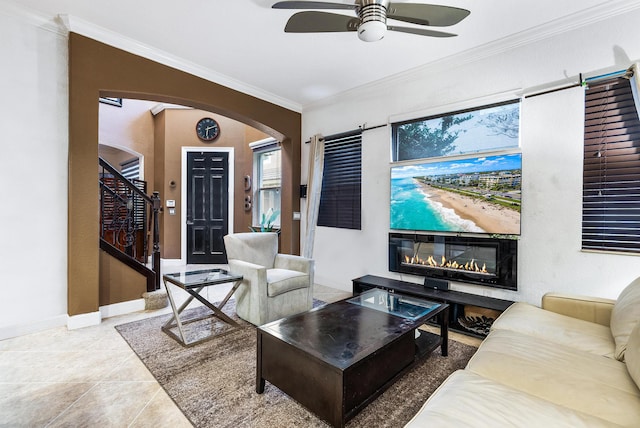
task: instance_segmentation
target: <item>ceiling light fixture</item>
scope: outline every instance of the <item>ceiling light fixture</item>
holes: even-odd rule
[[[468,10],[454,7],[417,3],[406,3],[402,0],[398,3],[387,0],[355,0],[355,3],[349,4],[324,1],[280,0],[271,6],[275,9],[304,9],[304,11],[295,13],[290,17],[284,29],[288,33],[316,33],[357,32],[360,40],[368,42],[378,41],[385,37],[387,31],[401,32],[430,37],[455,37],[456,34],[424,28],[428,26],[443,27],[455,25],[470,14]],[[340,13],[332,13],[314,9],[351,9],[356,12],[357,18]],[[405,26],[387,25],[387,18],[415,24],[414,26]]]
[[[358,11],[358,15],[361,21],[357,31],[359,39],[363,41],[370,42],[379,41],[385,36],[387,28],[386,21],[388,0],[386,1],[374,0],[368,4],[364,4]]]

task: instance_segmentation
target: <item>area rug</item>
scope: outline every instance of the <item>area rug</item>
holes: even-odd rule
[[[118,331],[189,420],[196,427],[325,427],[329,426],[267,381],[264,394],[255,393],[256,371],[256,331],[253,326],[239,319],[235,313],[235,302],[230,300],[223,311],[243,325],[241,329],[189,348],[183,347],[161,330],[161,326],[169,319],[170,315],[163,315],[116,326]],[[439,348],[402,377],[347,424],[347,428],[384,427],[401,427],[413,417],[433,391],[455,370],[463,368],[476,350],[474,347],[450,340],[448,357],[442,357]],[[195,329],[219,329],[215,322],[203,321]],[[204,308],[197,308],[184,311],[190,317],[196,317]]]

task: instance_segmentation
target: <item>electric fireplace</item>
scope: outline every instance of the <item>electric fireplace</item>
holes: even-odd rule
[[[404,273],[432,278],[462,282],[512,290],[517,290],[517,240],[503,238],[423,234],[389,233],[389,271]]]

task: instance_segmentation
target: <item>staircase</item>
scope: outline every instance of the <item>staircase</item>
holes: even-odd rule
[[[103,159],[99,157],[100,207],[100,248],[147,278],[147,292],[152,292],[160,289],[159,211],[161,205],[158,191],[151,196],[146,195],[146,182],[138,179],[128,180],[116,169]],[[148,264],[150,250],[151,248],[151,265]]]

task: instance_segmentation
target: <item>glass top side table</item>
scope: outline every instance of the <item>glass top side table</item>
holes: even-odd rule
[[[172,310],[174,315],[161,327],[164,332],[184,346],[189,347],[221,335],[230,333],[242,327],[239,324],[223,312],[222,309],[242,282],[243,278],[241,275],[235,275],[223,269],[206,269],[196,271],[171,273],[163,275],[163,279]],[[188,338],[184,326],[188,324],[203,320],[212,317],[217,318],[233,327],[220,334],[211,334],[204,337],[193,339]],[[199,293],[206,287],[225,283],[233,283],[232,288],[217,307],[206,299]],[[181,315],[194,298],[210,309],[213,313],[187,320],[181,319]],[[178,308],[176,302],[168,283],[183,289],[191,296]],[[178,335],[172,330],[177,327]]]

